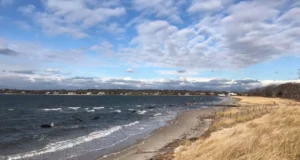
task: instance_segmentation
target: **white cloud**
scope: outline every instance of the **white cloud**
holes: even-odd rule
[[[18,27],[22,29],[22,30],[29,31],[31,30],[31,27],[27,22],[23,21],[19,21],[21,20],[15,22],[15,23]]]
[[[0,6],[12,5],[14,2],[14,0],[0,0]]]
[[[129,68],[125,71],[129,73],[135,72],[132,70],[134,69]]]
[[[200,19],[197,23],[180,29],[166,21],[159,20],[142,22],[136,26],[138,35],[132,39],[130,44],[135,47],[121,48],[119,54],[130,63],[155,66],[160,67],[177,67],[189,69],[230,69],[247,67],[251,65],[276,59],[284,56],[299,55],[300,51],[300,43],[298,38],[300,33],[299,19],[297,18],[298,8],[290,8],[286,10],[280,10],[280,7],[284,1],[267,1],[256,0],[252,1],[242,1],[232,5],[227,9],[219,13],[217,12]]]
[[[145,14],[153,14],[158,17],[163,17],[167,18],[172,21],[177,22],[181,22],[179,4],[180,6],[183,2],[184,4],[184,0],[177,0],[179,1],[171,0],[148,0],[133,0],[133,5],[136,10],[144,12],[142,13]]]
[[[208,11],[215,11],[220,10],[224,7],[222,5],[222,1],[223,1],[225,0],[193,0],[192,4],[191,5],[188,9],[187,11],[191,13],[201,12]]]
[[[23,7],[19,9],[22,13],[30,13],[34,14],[31,16],[36,23],[41,26],[44,32],[50,35],[56,35],[65,34],[70,35],[75,38],[83,38],[89,36],[85,31],[90,28],[101,23],[105,22],[110,19],[124,15],[126,11],[124,7],[120,6],[115,6],[111,4],[106,3],[102,3],[94,1],[76,0],[72,1],[66,0],[46,0],[42,2],[44,2],[45,12],[34,12],[34,8],[32,5]],[[97,5],[90,5],[95,4]]]
[[[31,4],[30,5],[24,6],[19,7],[18,10],[20,12],[24,14],[30,14],[34,12],[35,10],[35,6]]]
[[[182,70],[158,70],[156,71],[159,75],[166,76],[175,75],[180,77],[189,76],[194,76],[199,74],[200,73],[196,71]]]
[[[204,78],[193,78],[171,79],[133,79],[129,77],[121,78],[110,78],[88,77],[76,77],[66,78],[59,75],[55,75],[51,74],[49,75],[27,72],[31,74],[28,74],[13,72],[3,72],[0,75],[0,88],[8,88],[31,89],[85,89],[89,88],[102,89],[144,89],[178,89],[201,90],[214,90],[237,91],[243,91],[272,84],[278,84],[290,82],[300,82],[300,80],[277,81],[269,80],[261,81],[248,79],[240,80],[217,79],[211,78],[212,79]]]

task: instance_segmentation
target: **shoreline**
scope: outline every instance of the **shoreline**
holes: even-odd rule
[[[137,141],[134,145],[126,147],[117,152],[101,157],[97,158],[99,160],[112,160],[116,159],[121,160],[145,160],[150,159],[156,156],[160,153],[163,153],[169,150],[167,145],[172,145],[172,143],[176,143],[176,141],[184,139],[197,139],[206,132],[212,123],[214,114],[218,110],[224,108],[219,106],[217,107],[206,107],[199,109],[186,110],[178,114],[175,119],[171,120],[163,127],[159,128],[154,131],[148,136]],[[225,102],[223,106],[226,106]],[[233,102],[234,100],[230,101]]]

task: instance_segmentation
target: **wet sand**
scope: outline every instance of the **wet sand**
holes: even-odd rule
[[[106,157],[99,158],[99,160],[147,160],[160,153],[161,149],[166,146],[166,145],[179,139],[183,139],[184,138],[188,139],[193,138],[197,138],[201,135],[208,129],[212,122],[212,118],[209,118],[214,115],[215,111],[223,107],[210,107],[208,108],[203,108],[199,110],[190,110],[180,113],[175,119],[171,121],[164,127],[158,129],[151,134],[151,135],[137,143],[137,144],[129,148],[123,150],[117,153],[112,154]]]

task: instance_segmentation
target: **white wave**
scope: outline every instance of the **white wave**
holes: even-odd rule
[[[89,108],[85,108],[86,112],[95,112],[95,110],[93,109],[90,110]]]
[[[76,110],[80,109],[82,107],[68,107],[69,109]]]
[[[61,108],[50,108],[48,109],[46,108],[41,110],[46,111],[61,111],[63,109]]]
[[[14,111],[14,109],[8,109],[8,111]]]
[[[162,113],[158,113],[154,115],[154,117],[162,115],[160,114]]]
[[[143,106],[141,105],[136,105],[137,108],[138,106],[138,108]]]
[[[94,110],[100,110],[106,108],[104,107],[93,107]]]
[[[144,114],[148,111],[144,110],[138,110],[137,113],[142,115],[143,114]]]
[[[135,125],[139,123],[139,121],[135,121],[135,122],[130,123],[126,125],[123,126],[128,127]]]
[[[114,110],[113,112],[117,113],[121,113],[121,110]]]
[[[133,111],[135,109],[128,109],[129,111]]]
[[[121,126],[117,126],[106,130],[93,132],[85,136],[80,137],[73,139],[57,142],[48,144],[47,146],[39,150],[35,150],[30,152],[8,156],[8,160],[13,160],[29,158],[35,156],[44,154],[58,151],[73,147],[83,143],[91,141],[95,139],[99,139],[100,138],[105,137],[123,128]]]

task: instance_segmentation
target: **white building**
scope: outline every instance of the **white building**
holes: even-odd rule
[[[216,94],[221,97],[223,97],[227,96],[223,93],[219,94]]]
[[[227,94],[229,95],[227,96],[237,96],[237,94],[232,92]]]
[[[92,95],[92,92],[87,92],[86,95]]]
[[[190,93],[186,92],[188,93],[185,93],[185,96],[190,96]]]
[[[52,94],[57,95],[60,93],[55,91],[55,92]]]
[[[67,95],[76,95],[76,93],[74,92],[68,92]]]
[[[99,92],[98,95],[106,95],[106,93],[104,92]]]

